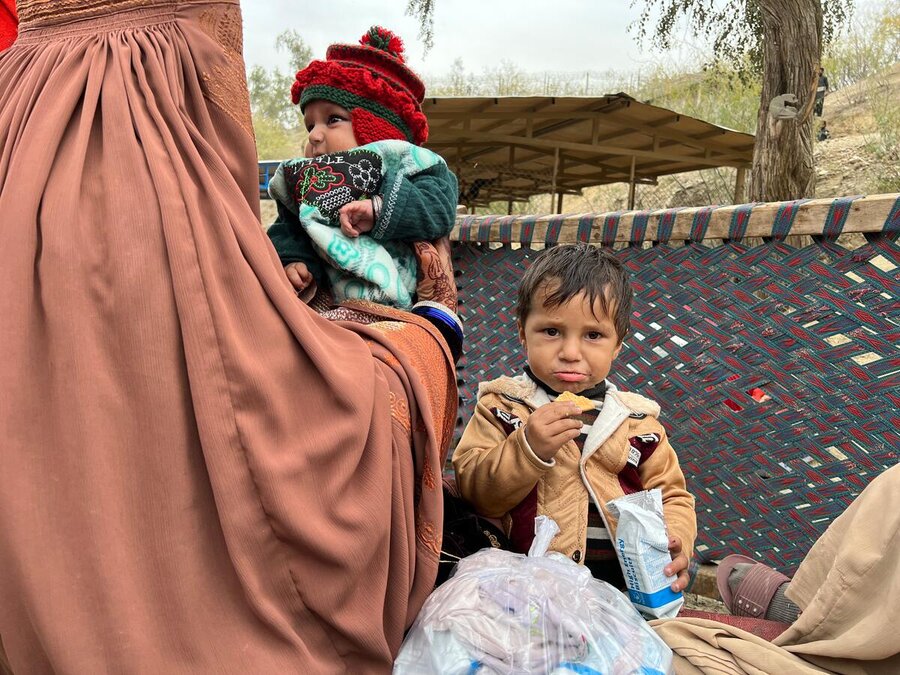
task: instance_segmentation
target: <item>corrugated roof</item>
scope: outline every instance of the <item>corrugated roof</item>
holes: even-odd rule
[[[667,109],[640,102],[625,93],[598,97],[427,97],[423,105],[431,129],[426,146],[442,155],[458,176],[464,203],[481,205],[494,200],[523,200],[533,195],[549,193],[578,194],[584,187],[619,182],[630,182],[633,163],[635,183],[654,183],[659,176],[719,166],[750,167],[755,136],[724,128]]]

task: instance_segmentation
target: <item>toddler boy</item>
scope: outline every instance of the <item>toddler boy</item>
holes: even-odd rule
[[[620,391],[606,378],[629,330],[633,294],[622,262],[606,250],[584,244],[547,248],[524,274],[518,293],[517,318],[520,338],[528,363],[523,374],[480,384],[476,409],[452,458],[461,495],[483,516],[501,518],[515,551],[527,552],[534,535],[534,517],[547,514],[561,527],[550,548],[586,565],[595,577],[624,588],[624,581],[613,545],[616,522],[606,509],[606,502],[643,489],[661,488],[672,559],[665,572],[678,577],[671,590],[682,591],[688,583],[688,563],[697,531],[693,497],[686,489],[683,473],[658,417],[660,405],[640,395]],[[567,391],[580,397],[576,402],[557,399]]]

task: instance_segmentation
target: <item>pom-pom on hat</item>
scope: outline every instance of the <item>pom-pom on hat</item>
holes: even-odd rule
[[[428,139],[428,122],[421,108],[425,89],[424,84],[405,64],[402,41],[390,31],[374,25],[361,39],[358,45],[334,44],[327,49],[325,61],[315,60],[297,73],[291,91],[293,103],[301,105],[301,111],[312,100],[327,100],[350,110],[355,139],[361,144],[390,139],[405,140],[420,146]]]

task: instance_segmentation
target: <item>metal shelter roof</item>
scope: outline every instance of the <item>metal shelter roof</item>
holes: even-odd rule
[[[724,128],[667,109],[640,102],[625,93],[597,97],[427,97],[422,105],[431,127],[426,146],[442,155],[460,179],[461,201],[470,205],[484,205],[491,201],[521,201],[537,194],[578,194],[585,187],[618,182],[654,184],[658,176],[721,166],[750,167],[755,136]]]

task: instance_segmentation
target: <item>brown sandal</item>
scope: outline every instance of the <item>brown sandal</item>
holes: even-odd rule
[[[723,602],[733,615],[760,618],[765,618],[772,599],[779,587],[790,580],[787,576],[751,558],[741,555],[734,554],[728,556],[719,564],[717,572],[717,586]],[[737,564],[744,563],[752,565],[734,591],[733,596],[727,580]]]

